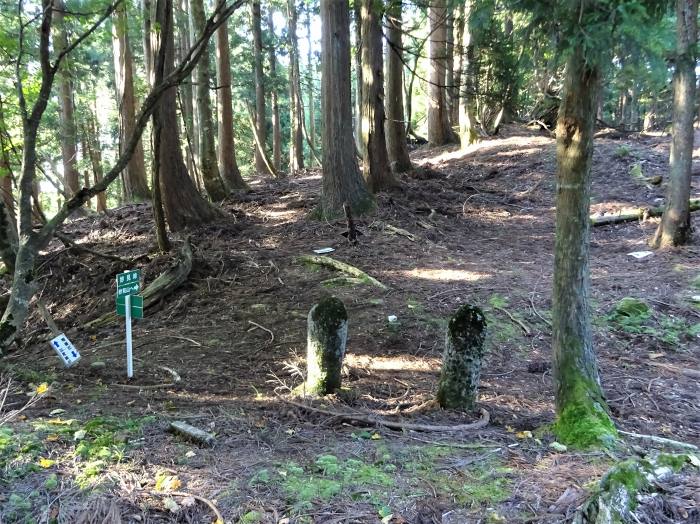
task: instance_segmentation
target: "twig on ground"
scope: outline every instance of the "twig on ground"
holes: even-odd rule
[[[502,307],[498,306],[494,306],[494,309],[502,312],[508,316],[510,320],[521,328],[527,336],[531,336],[531,329],[523,322],[516,318],[506,309]]]
[[[696,445],[662,437],[657,437],[657,436],[641,434],[619,430],[618,431],[620,434],[634,438],[645,440],[659,444],[666,445],[683,449],[687,449],[697,451],[700,449]]]
[[[381,426],[394,429],[413,431],[440,432],[461,432],[478,430],[487,426],[490,420],[490,415],[488,411],[482,408],[481,411],[481,418],[477,421],[472,423],[452,426],[408,423],[392,421],[370,415],[338,412],[314,407],[301,403],[286,399],[278,395],[278,399],[285,403],[298,407],[302,409],[347,421],[358,422],[374,426]]]
[[[252,324],[254,327],[249,329],[249,331],[253,329],[257,328],[261,329],[265,331],[270,335],[271,339],[270,338],[270,343],[274,342],[275,339],[274,334],[271,330],[253,321],[249,320],[248,319],[248,323]]]
[[[223,524],[224,520],[222,515],[218,509],[211,500],[201,496],[184,492],[174,491],[169,491],[167,492],[152,492],[153,495],[160,496],[168,495],[182,497],[186,498],[190,497],[203,503],[209,507],[214,514],[216,518],[213,524]]]

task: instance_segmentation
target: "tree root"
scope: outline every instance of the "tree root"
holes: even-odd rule
[[[143,290],[142,294],[144,298],[144,309],[149,308],[175,291],[180,285],[186,281],[192,269],[193,257],[193,253],[189,239],[185,239],[174,263],[171,267],[160,275],[148,286]],[[109,312],[85,324],[84,328],[95,328],[102,327],[116,321],[117,317],[116,312]]]
[[[490,420],[490,415],[488,411],[482,408],[481,411],[481,418],[477,421],[472,423],[452,426],[421,424],[392,421],[371,415],[367,414],[343,413],[315,407],[283,398],[279,395],[276,397],[283,402],[310,412],[317,413],[351,422],[357,422],[373,426],[379,426],[391,429],[414,431],[435,432],[462,432],[479,430],[487,426]]]
[[[305,255],[298,258],[298,262],[317,265],[331,268],[349,275],[353,277],[356,277],[367,283],[369,283],[384,290],[388,289],[388,287],[373,277],[356,267],[326,256],[312,255]]]
[[[599,226],[617,223],[632,221],[642,220],[648,217],[659,217],[663,215],[664,207],[649,207],[645,208],[637,208],[627,212],[623,213],[599,216],[590,216],[591,226]],[[700,211],[700,199],[691,199],[689,203],[689,208],[690,212]]]
[[[531,329],[523,322],[516,318],[506,309],[502,307],[496,306],[493,308],[507,315],[512,322],[517,325],[522,329],[526,336],[531,336]]]

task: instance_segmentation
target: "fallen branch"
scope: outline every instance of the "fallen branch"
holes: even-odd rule
[[[392,234],[402,236],[413,242],[415,242],[417,239],[415,235],[404,229],[396,227],[390,224],[379,221],[375,222],[375,224],[380,227],[381,227],[386,231]]]
[[[90,254],[99,257],[129,265],[133,264],[134,260],[121,257],[98,251],[76,243],[76,242],[66,235],[55,230],[54,234],[64,245],[67,249]]]
[[[646,363],[650,364],[649,365],[657,367],[673,372],[698,379],[700,379],[700,371],[690,368],[683,368],[670,364],[659,362],[650,361]]]
[[[490,415],[488,411],[482,408],[481,411],[481,418],[477,421],[472,423],[452,426],[449,426],[408,423],[392,421],[371,415],[338,412],[314,407],[301,403],[286,399],[278,395],[277,398],[283,402],[302,409],[347,421],[354,422],[358,422],[373,426],[380,426],[392,429],[414,431],[437,432],[459,432],[479,430],[487,426],[490,420]]]
[[[144,298],[144,310],[157,303],[176,290],[180,285],[186,281],[192,269],[193,255],[189,239],[185,239],[179,253],[172,266],[160,275],[148,286],[143,290],[142,294]],[[115,312],[109,312],[89,322],[84,326],[87,328],[93,328],[105,326],[117,320],[117,316]]]
[[[502,307],[495,306],[494,309],[502,312],[508,316],[510,320],[521,328],[527,336],[531,336],[531,329],[523,322],[516,318],[506,309]]]
[[[657,436],[641,434],[619,430],[617,432],[623,435],[642,440],[646,440],[658,444],[690,450],[697,451],[699,450],[698,446],[692,444]]]
[[[328,267],[347,274],[351,276],[356,277],[366,282],[374,285],[384,290],[388,289],[388,287],[379,281],[358,268],[348,264],[326,256],[310,255],[300,256],[298,260],[303,263],[318,265]]]
[[[632,221],[642,220],[649,217],[661,217],[665,208],[660,206],[658,207],[652,207],[638,208],[622,213],[598,216],[592,215],[590,219],[592,226],[599,226]],[[689,202],[689,208],[690,212],[700,211],[700,199],[691,199]]]

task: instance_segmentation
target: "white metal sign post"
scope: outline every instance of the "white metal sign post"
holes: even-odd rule
[[[117,313],[125,315],[126,339],[127,375],[128,379],[133,377],[133,359],[132,336],[132,296],[140,300],[140,315],[135,315],[139,318],[142,318],[143,304],[142,297],[135,295],[140,289],[140,270],[131,270],[117,275]],[[124,306],[123,313],[120,307],[122,297]]]

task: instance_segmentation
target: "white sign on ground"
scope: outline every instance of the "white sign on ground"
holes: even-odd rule
[[[65,334],[61,333],[50,341],[51,345],[62,360],[65,366],[68,368],[72,366],[79,361],[81,357],[78,351]]]

